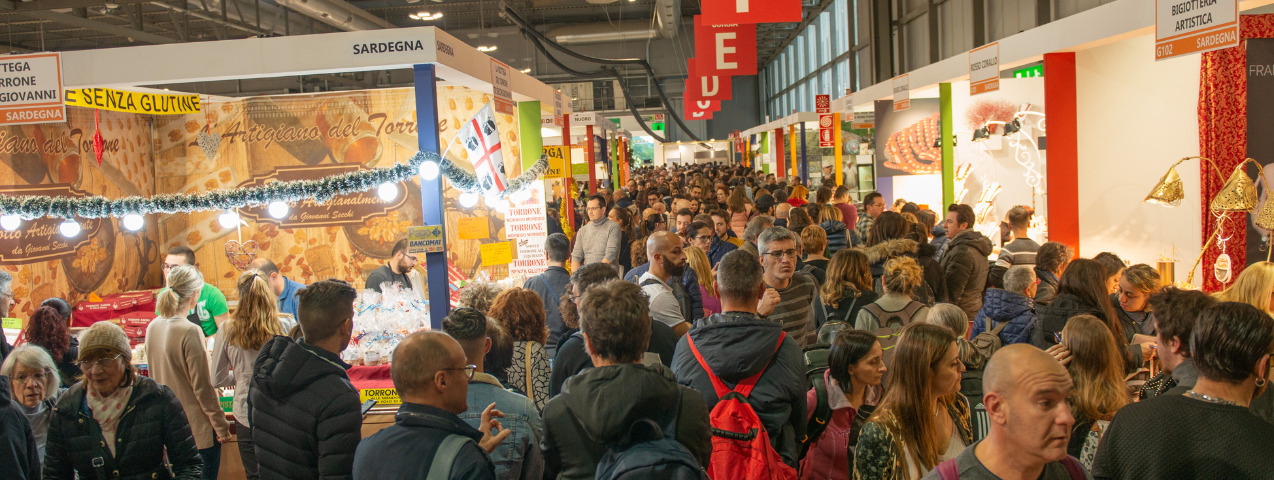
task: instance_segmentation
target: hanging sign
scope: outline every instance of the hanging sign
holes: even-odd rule
[[[827,114],[831,112],[831,102],[830,95],[816,95],[815,105],[816,109],[816,113],[823,114]]]
[[[892,78],[893,101],[892,105],[895,112],[905,110],[910,107],[909,90],[909,74],[905,74]]]
[[[802,0],[702,0],[701,5],[702,14],[710,24],[750,24],[792,22],[800,22],[802,18]]]
[[[875,114],[872,110],[865,112],[853,112],[852,116],[851,127],[853,129],[869,129],[874,128]]]
[[[1179,56],[1237,46],[1240,42],[1238,16],[1238,0],[1156,0],[1156,36],[1155,59],[1160,60]]]
[[[732,76],[708,72],[701,70],[699,61],[695,58],[687,59],[688,73],[688,86],[692,91],[688,91],[686,95],[690,95],[699,100],[710,100],[720,102],[732,99]]]
[[[512,262],[512,243],[508,241],[481,244],[480,253],[483,266],[505,265]]]
[[[565,123],[565,119],[563,113],[563,97],[561,91],[558,90],[554,90],[553,101],[553,125],[560,128],[564,127]]]
[[[819,114],[819,131],[820,147],[834,147],[834,115],[829,113]]]
[[[515,113],[511,87],[510,74],[511,67],[495,59],[491,59],[492,79],[492,84],[494,96],[495,110],[498,113],[512,115]]]
[[[201,113],[201,103],[199,95],[183,95],[143,93],[103,88],[86,88],[65,90],[65,105],[151,115],[171,115]]]
[[[969,56],[970,95],[974,95],[999,90],[999,53],[998,42],[994,42],[970,51]]]
[[[729,76],[754,75],[757,73],[756,24],[725,24],[719,25],[706,22],[703,15],[694,16],[695,26],[695,58],[700,59],[698,66],[701,73],[711,73]]]
[[[439,253],[443,252],[444,240],[442,227],[438,225],[428,225],[424,226],[418,226],[408,227],[408,254]]]
[[[566,177],[566,147],[562,146],[545,146],[542,153],[548,158],[548,167],[543,176],[543,179],[560,179]]]
[[[60,53],[39,53],[41,54],[7,55],[0,61],[0,125],[11,125],[62,122],[66,120],[62,82]]]
[[[745,150],[746,143],[744,138],[741,134],[740,130],[737,129],[733,131],[733,136],[735,144],[735,150],[738,152],[744,152]]]

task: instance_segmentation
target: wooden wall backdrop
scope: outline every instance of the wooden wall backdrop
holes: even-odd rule
[[[24,192],[57,195],[99,195],[113,198],[128,195],[152,195],[155,190],[155,174],[152,156],[152,117],[102,110],[99,125],[107,146],[101,164],[96,161],[90,142],[95,131],[94,110],[67,106],[68,122],[0,127],[0,193],[20,194]],[[0,268],[14,276],[12,287],[16,302],[10,316],[29,317],[43,300],[56,296],[65,298],[73,304],[88,298],[89,293],[109,294],[152,286],[160,280],[159,231],[151,220],[140,233],[123,232],[117,219],[82,221],[84,232],[68,241],[56,231],[60,220],[44,219],[24,223],[17,232],[0,232]]]

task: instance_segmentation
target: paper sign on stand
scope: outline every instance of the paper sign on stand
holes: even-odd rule
[[[443,252],[443,229],[437,225],[408,227],[408,240],[409,238],[408,251],[409,254],[437,253]]]
[[[548,161],[548,166],[543,176],[543,179],[560,179],[566,177],[566,147],[562,146],[544,146],[543,152]]]
[[[1240,45],[1238,6],[1238,0],[1156,0],[1156,36],[1155,59],[1158,60],[1236,46]]]
[[[487,217],[469,217],[465,218],[460,218],[458,222],[458,238],[461,240],[480,240],[490,238],[489,229],[489,221]]]
[[[892,105],[895,112],[905,110],[910,107],[909,90],[909,74],[906,74],[892,78],[893,101]]]
[[[6,55],[0,65],[0,97],[0,125],[14,125],[40,123],[62,122],[66,120],[62,82],[60,53],[39,53],[41,54]]]
[[[969,56],[970,95],[975,95],[992,91],[998,90],[1000,73],[998,64],[999,56],[998,42],[994,42],[970,51]]]
[[[510,67],[506,65],[498,60],[492,59],[491,67],[492,69],[492,82],[494,97],[495,109],[497,113],[512,115],[515,113],[510,78]]]
[[[482,244],[480,248],[480,253],[483,266],[505,265],[512,262],[512,243],[508,241]]]

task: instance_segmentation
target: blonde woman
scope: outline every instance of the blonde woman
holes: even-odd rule
[[[1119,276],[1117,293],[1110,296],[1117,316],[1121,322],[1124,335],[1130,344],[1143,344],[1152,343],[1156,332],[1154,323],[1149,318],[1151,311],[1148,300],[1151,295],[1160,291],[1163,285],[1156,269],[1146,264],[1137,264],[1123,270]]]
[[[929,314],[930,308],[912,298],[916,288],[923,283],[923,271],[913,258],[905,256],[891,259],[885,262],[882,279],[883,295],[877,300],[861,309],[856,317],[855,328],[860,330],[875,331],[882,327],[891,327],[890,319],[901,319],[901,327],[916,321],[923,321]]]
[[[237,286],[239,303],[232,319],[221,327],[221,334],[216,337],[213,353],[213,384],[217,387],[234,387],[233,411],[238,439],[238,447],[246,478],[250,480],[258,478],[258,469],[248,416],[247,398],[254,363],[262,346],[274,336],[285,335],[296,325],[296,321],[289,315],[278,313],[277,297],[273,292],[265,275],[256,269],[246,271],[240,275]]]
[[[715,280],[715,273],[706,254],[699,248],[691,246],[684,249],[687,259],[688,266],[693,269],[698,279],[698,287],[700,291],[705,317],[714,314],[721,313],[722,309],[720,299],[716,289]]]
[[[1124,381],[1121,353],[1113,335],[1101,320],[1091,315],[1079,315],[1069,319],[1062,333],[1062,342],[1072,354],[1066,366],[1074,382],[1071,398],[1072,411],[1075,421],[1068,448],[1068,454],[1081,460],[1085,467],[1090,467],[1102,434],[1117,411],[1129,403],[1130,396]]]
[[[187,319],[184,314],[196,307],[204,285],[203,277],[193,265],[182,265],[170,269],[167,276],[167,288],[157,296],[157,316],[147,328],[146,346],[150,378],[172,389],[182,405],[203,464],[203,479],[216,479],[220,464],[221,444],[230,439],[229,426],[220,405],[218,395],[212,385],[202,329]]]
[[[1274,263],[1263,261],[1247,266],[1229,288],[1217,294],[1218,300],[1243,303],[1251,305],[1268,314],[1274,315],[1272,310],[1271,297],[1274,293]]]

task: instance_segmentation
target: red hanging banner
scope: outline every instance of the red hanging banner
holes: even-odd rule
[[[687,85],[689,90],[693,89],[692,95],[697,99],[718,101],[717,103],[732,99],[732,76],[706,72],[701,69],[699,61],[695,58],[687,59],[688,74]]]
[[[698,64],[701,73],[712,73],[732,76],[757,75],[756,24],[733,24],[715,25],[707,22],[704,15],[694,16],[695,24],[695,57],[700,60]]]
[[[802,18],[801,0],[702,0],[701,5],[702,16],[706,18],[708,23],[720,25],[733,24],[749,24],[791,22],[800,22]]]

